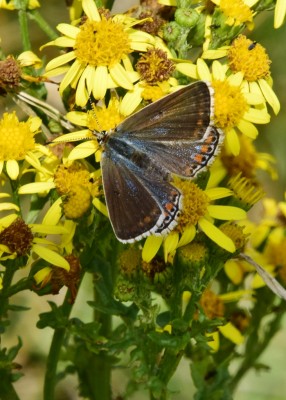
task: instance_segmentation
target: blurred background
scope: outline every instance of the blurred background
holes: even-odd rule
[[[264,183],[268,195],[280,200],[284,199],[286,171],[286,76],[285,72],[286,58],[286,24],[277,30],[273,30],[273,12],[269,11],[255,19],[256,28],[253,33],[246,33],[251,39],[261,43],[267,50],[272,61],[271,70],[274,83],[274,89],[281,101],[281,112],[276,118],[273,114],[271,123],[260,127],[260,134],[256,143],[258,151],[271,153],[276,159],[279,178],[277,182],[272,182],[265,172],[259,176]],[[9,347],[17,344],[17,335],[23,332],[24,343],[17,359],[18,363],[22,365],[22,371],[24,375],[15,385],[17,391],[21,400],[41,400],[45,366],[45,357],[49,349],[52,331],[48,329],[40,330],[36,328],[39,313],[50,310],[46,300],[52,300],[60,304],[64,296],[64,291],[57,296],[40,298],[32,293],[22,293],[14,298],[14,303],[24,305],[31,309],[26,312],[13,314],[13,323],[1,340],[1,347]],[[281,329],[258,361],[270,367],[268,371],[257,373],[252,371],[247,374],[242,381],[235,396],[235,400],[285,400],[286,386],[285,372],[286,364],[286,319]],[[2,50],[5,55],[11,54],[16,55],[21,52],[21,40],[17,17],[17,13],[0,9],[0,37]],[[171,382],[170,388],[174,391],[172,399],[177,400],[188,400],[192,398],[193,391],[190,375],[189,363],[185,360],[181,364]],[[41,1],[42,5],[41,13],[54,28],[59,22],[69,22],[69,15],[64,0]],[[72,316],[80,315],[81,319],[88,321],[92,318],[92,311],[85,303],[92,298],[90,276],[86,276],[82,286]],[[76,392],[77,380],[70,377],[59,384],[57,400],[74,400],[78,399]],[[30,31],[34,51],[48,40],[35,23],[31,22]],[[114,397],[119,396],[127,380],[126,375],[118,370],[114,374]],[[116,0],[113,12],[124,11],[138,2],[132,0]],[[0,116],[6,111],[16,107],[6,98],[0,98]],[[49,47],[43,51],[48,60],[58,54],[55,48]],[[58,95],[54,89],[48,99],[54,104],[58,104]],[[148,395],[143,393],[142,395],[136,394],[132,400],[141,400],[148,399]],[[256,210],[259,214],[259,204]],[[41,56],[41,51],[36,52]]]

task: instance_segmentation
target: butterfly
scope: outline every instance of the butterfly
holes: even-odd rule
[[[101,163],[103,185],[108,212],[114,232],[120,242],[129,243],[140,240],[152,234],[157,235],[164,235],[171,231],[176,225],[182,206],[182,192],[172,184],[174,175],[184,178],[194,178],[202,170],[214,160],[218,148],[223,136],[222,131],[215,127],[212,120],[214,107],[213,100],[213,90],[209,83],[202,81],[198,81],[174,92],[149,105],[127,118],[111,132],[102,132],[100,142],[103,148]]]

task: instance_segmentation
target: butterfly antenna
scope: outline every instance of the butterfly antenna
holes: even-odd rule
[[[97,117],[96,111],[94,105],[95,107],[95,102],[94,104],[89,96],[89,103],[91,107],[91,109],[93,112],[94,118],[98,126],[98,132],[102,132],[103,130],[101,126]]]

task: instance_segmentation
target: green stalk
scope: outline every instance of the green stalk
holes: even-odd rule
[[[28,25],[27,14],[26,10],[23,9],[22,11],[22,9],[18,11],[18,17],[20,28],[22,40],[23,47],[23,51],[26,51],[31,50],[31,46],[29,34],[28,29]]]
[[[111,387],[111,360],[107,352],[102,351],[97,354],[91,353],[87,363],[85,364],[86,368],[83,372],[85,376],[83,378],[85,384],[87,384],[88,388],[89,395],[92,400],[111,400],[112,396]],[[102,326],[99,333],[104,337],[109,338],[111,331],[111,315],[108,315],[99,311],[95,310],[94,315],[94,320],[98,322]],[[95,291],[95,297],[96,295],[96,289]]]
[[[51,345],[49,354],[47,359],[46,372],[44,384],[44,395],[43,400],[53,400],[55,393],[55,388],[57,381],[57,367],[60,355],[60,352],[64,338],[66,330],[65,328],[60,328],[55,330]],[[69,304],[68,300],[70,296],[69,292],[67,292],[63,305],[63,314],[67,317],[69,316],[72,309],[73,304]]]
[[[28,14],[29,18],[37,23],[38,25],[42,30],[48,37],[49,39],[54,40],[58,37],[58,35],[51,27],[47,22],[42,16],[39,12],[38,10],[30,10]]]
[[[257,360],[263,352],[268,346],[270,342],[273,337],[281,327],[281,321],[285,314],[282,312],[277,315],[277,317],[271,323],[269,326],[269,329],[263,341],[257,344],[255,348],[250,352],[246,352],[244,355],[243,361],[240,366],[233,379],[230,385],[233,393],[236,389],[236,388],[240,381],[247,372],[253,367]],[[252,333],[251,336],[256,335],[254,336],[258,337],[258,333],[261,329],[261,325],[260,323]]]
[[[11,382],[10,381],[9,376],[6,377],[1,374],[0,385],[0,396],[1,400],[20,400],[20,399],[15,390]]]
[[[17,268],[17,267],[9,263],[7,263],[5,271],[3,278],[3,288],[1,292],[0,290],[0,319],[6,314],[9,301],[9,297],[8,295],[14,274],[16,272]]]

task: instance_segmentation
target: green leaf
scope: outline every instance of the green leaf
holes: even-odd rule
[[[173,335],[166,332],[162,332],[162,333],[154,331],[149,333],[148,332],[148,337],[155,343],[161,347],[164,347],[172,349],[176,352],[178,352],[181,350],[185,349],[186,346],[189,341],[191,336],[189,332],[186,333],[180,336],[173,336]]]
[[[32,309],[29,307],[27,307],[14,304],[11,304],[8,306],[8,310],[13,311],[26,311]]]
[[[48,301],[50,302],[48,302],[52,310],[48,312],[42,313],[39,316],[40,320],[37,323],[37,328],[42,329],[46,327],[50,327],[54,329],[65,328],[68,324],[68,318],[65,314],[63,307],[61,306],[58,307],[54,302]]]

